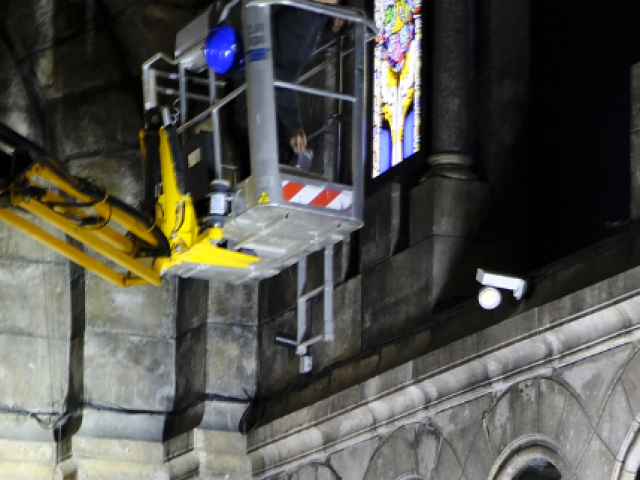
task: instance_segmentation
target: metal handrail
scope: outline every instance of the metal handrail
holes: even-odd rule
[[[289,6],[345,20],[355,23],[363,24],[373,31],[377,33],[378,29],[374,21],[370,20],[361,10],[350,7],[337,6],[306,0],[250,0],[245,7],[269,7],[275,5]]]

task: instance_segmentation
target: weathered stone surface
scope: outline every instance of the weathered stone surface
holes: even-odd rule
[[[172,407],[174,391],[174,343],[169,340],[129,335],[95,332],[87,332],[85,337],[84,360],[84,386],[85,398],[93,402],[122,407],[166,411]]]
[[[563,453],[574,468],[575,468],[583,455],[593,432],[593,426],[588,416],[581,405],[573,395],[567,395],[567,400],[558,434],[558,444],[563,446]]]
[[[417,453],[415,447],[417,440],[419,426],[414,424],[409,426],[403,427],[392,433],[388,438],[383,441],[381,445],[372,458],[368,469],[364,479],[369,480],[409,477],[418,475],[418,464]]]
[[[290,480],[339,480],[339,477],[328,467],[324,465],[316,464],[311,464],[303,467],[296,471],[290,478]]]
[[[229,325],[218,325],[209,323],[207,327],[207,393],[215,393],[240,398],[254,397],[257,371],[257,327],[253,326]]]
[[[640,412],[640,355],[636,353],[627,365],[620,378],[626,394],[628,402],[634,417],[636,417]]]
[[[174,407],[179,410],[200,399],[201,395],[206,392],[207,360],[207,330],[205,325],[201,325],[176,338],[176,360],[175,395],[176,397]]]
[[[209,288],[209,282],[202,280],[190,278],[178,278],[173,281],[177,281],[178,295],[176,322],[176,335],[183,335],[191,330],[201,326],[206,323],[208,318]]]
[[[485,429],[481,428],[476,433],[473,444],[469,453],[464,460],[464,471],[465,477],[469,480],[484,480],[488,478],[495,461],[497,452],[491,451],[491,445],[487,438]]]
[[[54,2],[43,0],[24,1],[10,0],[3,4],[3,11],[5,15],[7,30],[14,44],[18,58],[22,59],[33,52],[43,49],[55,43],[92,29],[102,21],[100,9],[95,6],[83,1],[73,0],[61,0]]]
[[[4,386],[2,391],[0,403],[7,408],[31,411],[51,411],[58,412],[62,410],[66,393],[66,389],[68,374],[68,342],[52,338],[5,334],[0,334],[0,378]]]
[[[615,464],[615,458],[598,437],[594,435],[591,440],[581,459],[580,463],[575,470],[578,478],[591,479],[604,479],[611,478]]]
[[[0,44],[0,62],[3,66],[3,71],[0,75],[0,104],[2,108],[8,111],[27,111],[29,106],[25,91],[18,73],[12,66],[13,61],[4,44]]]
[[[67,263],[67,259],[46,247],[32,237],[25,234],[4,222],[0,222],[0,254],[5,262],[9,265],[12,260],[16,261],[37,262],[37,263],[63,265]],[[28,213],[22,210],[15,209],[13,213],[25,219],[30,223],[38,228],[55,237],[64,241],[66,238],[63,233]],[[30,267],[16,265],[11,268],[28,268]]]
[[[427,180],[411,190],[409,201],[410,210],[409,235],[409,244],[413,245],[432,235],[440,235],[473,238],[477,233],[489,211],[490,193],[488,183],[440,177],[435,177]]]
[[[489,396],[484,396],[480,398],[437,414],[433,418],[433,424],[437,429],[449,443],[456,453],[461,462],[469,453],[478,433],[482,428],[482,418],[484,413],[490,410],[492,403],[492,398]]]
[[[158,52],[164,52],[172,55],[174,51],[175,34],[192,20],[197,11],[160,3],[134,3],[126,10],[126,14],[118,15],[115,20],[114,25],[117,37],[128,53],[127,63],[130,73],[134,75],[139,74],[142,63]]]
[[[258,303],[258,314],[261,323],[269,320],[291,308],[293,308],[296,302],[297,282],[297,265],[293,265],[271,278],[259,282]]]
[[[406,195],[401,184],[391,183],[367,198],[364,207],[364,226],[359,232],[360,250],[360,271],[363,271],[399,252],[407,247],[408,233]]]
[[[460,478],[463,474],[462,469],[454,451],[446,440],[444,438],[440,446],[437,465],[434,474],[434,478],[440,479],[441,478]]]
[[[329,462],[331,466],[341,478],[349,478],[355,480],[363,480],[371,458],[381,442],[379,438],[373,438],[373,439],[365,441],[331,455]]]
[[[208,322],[231,324],[246,325],[253,325],[257,324],[257,300],[258,292],[256,283],[237,285],[210,282],[208,300]]]
[[[295,350],[274,344],[276,332],[281,332],[296,337],[296,322],[295,311],[291,311],[260,326],[258,335],[260,348],[258,387],[261,395],[268,395],[291,384],[299,374],[299,357],[295,355]]]
[[[175,283],[170,279],[166,279],[161,287],[156,287],[151,285],[131,287],[124,289],[111,284],[91,273],[87,273],[86,280],[86,314],[87,328],[92,330],[122,334],[134,334],[162,338],[172,338],[175,334]]]
[[[125,72],[112,37],[107,30],[102,28],[90,30],[86,33],[34,54],[32,59],[37,79],[46,99],[56,99],[69,95],[75,95],[89,89],[94,89],[123,80]]]
[[[640,221],[640,194],[637,192],[640,192],[640,129],[636,129],[630,136],[631,154],[630,164],[631,188],[630,216],[632,220],[636,222]],[[640,124],[640,118],[634,120]],[[637,80],[640,84],[640,79]],[[640,102],[640,97],[638,101]]]
[[[630,68],[631,90],[631,119],[630,130],[632,134],[640,129],[640,63],[636,63]],[[634,157],[637,162],[640,158]],[[636,162],[635,167],[639,166]]]
[[[616,375],[624,364],[629,360],[633,350],[631,346],[624,346],[601,354],[597,357],[568,367],[561,372],[561,378],[566,382],[589,416],[592,424],[596,424],[609,394],[616,379]]]
[[[336,288],[333,295],[333,314],[334,340],[329,342],[322,341],[311,348],[314,361],[314,370],[318,371],[336,362],[350,358],[358,354],[360,350],[361,329],[360,276]],[[324,305],[323,298],[321,295],[318,300],[311,303],[311,327],[310,338],[325,333],[324,316]]]
[[[507,0],[491,0],[481,5],[481,42],[485,47],[480,51],[481,56],[480,60],[482,67],[495,66],[512,69],[529,70],[530,54],[530,2],[511,2]]]
[[[110,91],[74,98],[52,108],[51,120],[56,127],[56,134],[58,146],[58,158],[62,160],[69,156],[82,158],[92,155],[100,155],[110,151],[119,151],[133,149],[137,149],[139,145],[138,133],[142,125],[141,113],[141,106],[137,104],[133,96],[122,90],[110,90]],[[118,118],[119,122],[114,122],[113,118]]]
[[[566,397],[568,393],[562,385],[548,379],[541,379],[539,383],[540,397],[542,404],[538,411],[539,415],[538,425],[540,433],[552,439],[557,440],[560,426],[561,426],[566,403]]]
[[[617,455],[634,420],[634,416],[630,408],[622,382],[618,381],[611,392],[598,423],[596,431],[602,441],[611,453]]]
[[[0,334],[21,335],[52,339],[52,341],[69,339],[70,317],[69,266],[65,263],[57,264],[37,263],[0,260],[0,325]]]
[[[115,196],[126,203],[135,207],[142,201],[144,195],[142,189],[142,162],[138,150],[133,150],[124,152],[110,153],[88,158],[70,160],[65,164],[72,174],[89,180],[101,187],[111,196]]]
[[[365,347],[387,342],[411,327],[426,321],[430,317],[434,301],[457,297],[464,293],[472,295],[478,290],[475,281],[475,270],[478,265],[472,241],[449,237],[433,236],[411,247],[405,251],[367,270],[362,273],[363,343]],[[461,280],[454,283],[453,278]]]

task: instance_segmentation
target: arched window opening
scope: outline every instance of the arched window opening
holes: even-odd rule
[[[514,480],[561,480],[561,474],[553,464],[544,459],[537,459],[531,463],[514,478]]]

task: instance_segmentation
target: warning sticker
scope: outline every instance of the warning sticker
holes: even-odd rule
[[[258,203],[259,204],[265,204],[270,202],[270,199],[266,192],[266,191],[263,190],[259,198]]]

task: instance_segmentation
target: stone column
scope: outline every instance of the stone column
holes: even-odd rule
[[[472,162],[469,153],[469,111],[470,97],[469,93],[470,81],[470,9],[469,0],[434,0],[433,76],[432,99],[432,154],[428,159],[430,170],[428,177],[436,176],[463,179],[472,179],[476,177],[467,169]]]

